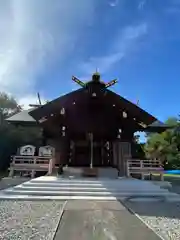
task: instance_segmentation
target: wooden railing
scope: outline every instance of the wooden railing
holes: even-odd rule
[[[146,160],[132,159],[128,159],[127,162],[127,176],[129,177],[133,174],[139,174],[141,175],[141,179],[145,179],[143,178],[147,175],[152,176],[153,174],[157,174],[160,175],[160,179],[163,181],[164,180],[163,176],[164,170],[162,166],[160,161],[158,160]]]
[[[15,171],[21,172],[25,172],[29,173],[30,171],[32,179],[34,177],[36,172],[41,171],[47,171],[48,174],[52,174],[52,171],[54,166],[54,162],[52,157],[48,157],[32,156],[12,156],[11,159],[12,160],[10,166],[9,171],[9,176],[11,177],[13,176]]]

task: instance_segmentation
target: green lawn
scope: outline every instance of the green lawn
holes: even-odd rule
[[[164,174],[164,181],[166,181],[170,182],[173,186],[176,185],[174,186],[179,186],[180,189],[180,175],[178,174]],[[157,174],[153,174],[153,180],[155,180],[159,181],[160,179],[159,175]]]
[[[174,174],[170,175],[166,174],[165,176],[164,174],[164,180],[167,181],[168,181],[177,185],[177,183],[180,187],[180,175],[172,175]]]
[[[169,191],[180,194],[180,175],[176,174],[164,174],[164,181],[170,182],[172,186],[169,190]],[[159,174],[153,174],[153,179],[157,181],[161,180],[160,179],[158,175]]]
[[[171,177],[180,178],[180,174],[164,174],[164,177]]]
[[[164,174],[163,173],[164,177],[169,177],[180,178],[180,174]],[[159,174],[153,174],[153,176],[159,176]]]

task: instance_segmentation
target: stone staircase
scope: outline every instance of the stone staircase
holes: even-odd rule
[[[37,200],[76,200],[80,199],[89,200],[115,200],[119,199],[122,200],[127,198],[136,197],[149,197],[147,198],[157,197],[164,198],[169,201],[180,201],[180,195],[170,192],[166,189],[161,188],[160,186],[149,181],[145,181],[134,179],[123,178],[119,179],[109,179],[103,178],[99,179],[83,178],[64,178],[49,176],[42,176],[23,183],[17,186],[0,191],[0,199],[10,199]]]

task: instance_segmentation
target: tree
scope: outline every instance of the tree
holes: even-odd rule
[[[0,124],[1,126],[4,122],[5,118],[9,117],[9,116],[14,114],[22,110],[20,105],[18,105],[15,99],[11,96],[10,96],[7,94],[3,92],[0,92]]]
[[[26,127],[20,126],[18,127],[11,124],[9,124],[4,120],[8,117],[22,110],[21,106],[19,106],[15,99],[12,97],[5,93],[0,93],[0,171],[7,169],[9,165],[10,161],[10,157],[12,154],[16,154],[18,148],[23,145],[27,144],[31,144],[39,146],[41,144],[41,140],[42,138],[40,129],[36,127]]]
[[[147,137],[147,141],[145,145],[145,149],[146,155],[149,158],[155,158],[159,159],[165,164],[166,168],[174,168],[172,169],[180,168],[180,156],[179,152],[180,148],[180,135],[178,130],[179,128],[179,119],[177,118],[169,118],[165,123],[175,127],[173,129],[169,129],[162,133],[158,134],[159,133],[148,134]]]
[[[132,157],[135,158],[141,159],[145,159],[144,143],[140,143],[140,136],[138,133],[134,135],[132,144],[131,145],[131,149]]]

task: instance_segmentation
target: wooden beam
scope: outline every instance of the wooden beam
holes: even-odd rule
[[[74,76],[72,76],[72,80],[81,86],[81,87],[85,87],[87,85]]]
[[[43,105],[37,104],[29,104],[30,107],[41,107]]]
[[[107,88],[117,83],[117,79],[115,79],[111,81],[106,84],[105,83],[105,88]]]

